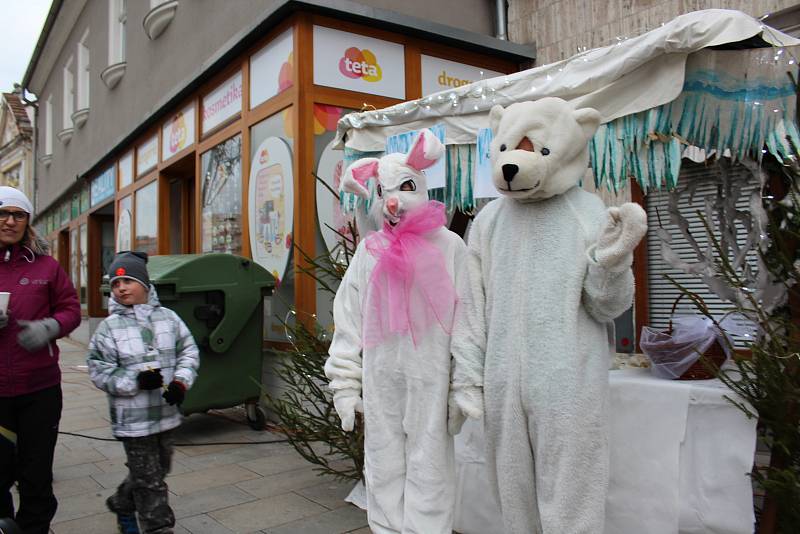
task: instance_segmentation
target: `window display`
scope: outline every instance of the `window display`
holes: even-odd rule
[[[216,146],[202,155],[201,168],[203,173],[201,199],[202,204],[202,252],[216,252],[242,254],[242,187],[241,164],[241,135],[237,135]]]
[[[149,255],[153,255],[157,254],[158,201],[157,194],[157,181],[153,182],[142,188],[136,191],[135,220],[135,250],[145,252]]]
[[[279,282],[273,296],[265,300],[265,337],[274,340],[286,340],[283,321],[293,319],[289,312],[294,302],[294,277],[292,239],[294,216],[294,188],[292,162],[293,140],[291,130],[291,107],[251,127],[251,157],[250,184],[248,199],[250,218],[250,236],[253,259],[272,273]]]

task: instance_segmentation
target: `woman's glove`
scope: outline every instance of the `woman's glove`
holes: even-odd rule
[[[9,320],[9,316],[7,314],[0,312],[0,329],[5,328],[8,324]]]
[[[50,318],[33,321],[19,320],[16,323],[22,328],[17,337],[18,344],[29,352],[33,352],[46,346],[52,340],[57,338],[60,332],[60,325],[55,319]]]
[[[350,388],[335,390],[333,400],[335,409],[341,420],[341,426],[343,430],[348,432],[353,430],[355,423],[355,413],[359,412],[363,413],[363,403],[358,390]]]
[[[186,386],[181,382],[174,380],[168,385],[166,391],[161,395],[169,405],[181,405],[184,400],[186,391]]]
[[[599,236],[594,249],[594,258],[600,266],[615,271],[621,271],[629,267],[633,260],[633,251],[647,232],[647,216],[644,210],[636,203],[626,203],[619,207],[612,207],[608,209],[607,221]]]
[[[157,389],[163,386],[163,378],[159,368],[154,370],[141,371],[137,376],[137,383],[140,390],[152,390]]]

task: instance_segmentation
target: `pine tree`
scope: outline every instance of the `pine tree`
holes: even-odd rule
[[[324,370],[331,338],[329,332],[321,327],[315,316],[304,316],[293,311],[296,321],[283,323],[292,348],[277,352],[274,371],[285,388],[279,396],[265,394],[267,405],[279,420],[278,432],[284,434],[296,451],[313,464],[321,475],[331,475],[340,479],[361,480],[363,476],[364,456],[364,434],[362,417],[358,414],[353,432],[342,431],[340,420],[334,408],[332,396]],[[350,224],[347,232],[339,233],[340,243],[331,253],[312,258],[296,246],[295,251],[301,255],[307,266],[299,268],[302,274],[313,277],[318,283],[321,291],[332,299],[353,255],[357,242],[357,234],[354,225]]]
[[[683,271],[697,273],[715,294],[732,305],[728,313],[746,317],[756,328],[759,336],[748,345],[751,357],[736,356],[731,368],[714,369],[719,379],[736,394],[728,399],[749,417],[758,418],[758,439],[771,453],[770,466],[753,470],[751,475],[757,487],[765,493],[764,507],[757,511],[759,533],[800,533],[800,283],[800,156],[794,139],[786,138],[794,153],[786,158],[782,165],[773,165],[765,186],[747,214],[735,209],[736,193],[724,176],[713,211],[699,212],[710,247],[703,253],[696,247],[698,263],[683,264]],[[713,321],[720,328],[720,317],[714,316],[701,297],[673,279],[667,276],[692,301],[699,312]],[[736,243],[733,215],[748,229],[745,246]],[[752,161],[743,163],[756,173],[764,173],[769,164],[768,160],[761,165]],[[698,242],[684,230],[683,236],[694,247]],[[757,267],[743,258],[755,256]],[[729,340],[722,340],[733,350]],[[719,164],[725,169],[726,163],[721,160]]]

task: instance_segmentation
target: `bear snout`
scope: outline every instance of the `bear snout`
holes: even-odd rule
[[[512,182],[514,178],[519,171],[518,165],[512,164],[503,164],[501,168],[502,168],[503,177],[506,182]]]

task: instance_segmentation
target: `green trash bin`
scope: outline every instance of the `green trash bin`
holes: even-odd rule
[[[271,274],[259,265],[246,258],[229,254],[212,254],[151,256],[147,268],[162,305],[175,311],[188,326],[200,350],[200,365],[197,379],[187,394],[180,410],[186,415],[245,404],[249,423],[255,429],[264,429],[265,415],[259,404],[263,357],[262,352],[264,315],[263,298],[271,294],[275,282]]]

